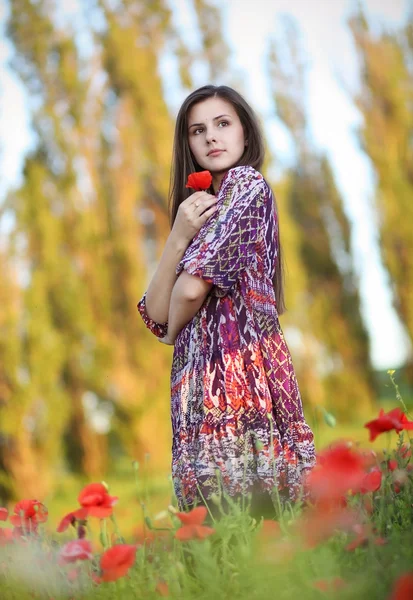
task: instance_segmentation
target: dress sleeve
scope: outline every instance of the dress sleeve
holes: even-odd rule
[[[216,295],[224,296],[237,281],[240,275],[248,266],[256,251],[256,245],[263,233],[264,208],[267,185],[262,175],[256,170],[249,166],[240,166],[230,170],[222,188],[218,194],[217,210],[206,222],[199,231],[187,249],[176,270],[178,276],[183,269],[192,275],[197,276],[216,286]]]
[[[145,293],[137,305],[138,310],[146,326],[156,337],[161,338],[165,337],[167,333],[168,329],[168,322],[164,323],[159,323],[151,319],[148,315],[146,311],[146,291]]]

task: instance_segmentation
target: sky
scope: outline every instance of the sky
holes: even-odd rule
[[[363,314],[371,339],[371,358],[375,368],[397,368],[404,363],[411,349],[406,335],[393,309],[386,274],[380,263],[374,202],[374,176],[370,162],[360,151],[354,130],[360,122],[360,115],[353,105],[347,90],[356,90],[358,83],[357,57],[346,21],[354,5],[354,0],[227,0],[220,2],[226,38],[232,52],[232,66],[242,75],[248,94],[247,99],[262,117],[266,136],[277,163],[280,167],[287,166],[292,156],[289,134],[275,116],[271,105],[269,84],[265,75],[264,60],[269,35],[280,32],[282,15],[288,14],[296,19],[309,67],[307,103],[310,127],[314,144],[328,153],[343,200],[346,213],[352,224],[352,245],[356,270],[359,275]],[[0,0],[0,182],[0,204],[9,188],[20,181],[23,158],[33,141],[30,131],[27,107],[28,101],[22,86],[6,64],[11,48],[4,38],[3,25],[6,13],[4,0]],[[368,15],[378,26],[397,27],[405,17],[408,9],[408,0],[363,0]],[[186,0],[170,0],[175,22],[189,46],[195,49],[199,43],[190,3]],[[183,98],[179,89],[174,84],[170,56],[164,55],[160,68],[165,82],[164,89],[172,111],[177,110]],[[194,75],[196,87],[206,84],[205,73],[199,67]],[[65,0],[64,5],[68,14],[76,10],[77,0]]]

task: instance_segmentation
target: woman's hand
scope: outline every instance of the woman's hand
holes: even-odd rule
[[[189,244],[210,216],[217,210],[216,206],[217,198],[215,196],[203,191],[197,191],[190,196],[180,204],[172,229],[172,233],[180,239],[184,240]]]

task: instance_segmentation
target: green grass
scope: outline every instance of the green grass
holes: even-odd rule
[[[413,547],[410,536],[413,526],[412,502],[413,480],[411,472],[399,493],[395,494],[391,472],[385,471],[381,489],[368,495],[373,503],[373,511],[368,520],[377,532],[368,535],[364,544],[352,551],[345,548],[356,535],[345,530],[330,533],[325,540],[309,548],[302,536],[302,507],[288,504],[276,516],[280,525],[280,532],[263,535],[262,526],[236,505],[213,524],[215,532],[205,539],[182,542],[174,538],[174,533],[181,524],[175,516],[168,513],[158,521],[152,521],[153,526],[171,528],[171,532],[160,532],[151,545],[138,547],[135,563],[127,575],[114,582],[97,585],[91,582],[91,571],[99,571],[99,555],[111,542],[111,535],[116,532],[109,518],[102,536],[100,520],[91,518],[88,536],[94,543],[95,559],[81,563],[77,580],[68,581],[68,573],[73,570],[73,565],[59,566],[50,537],[46,535],[37,543],[0,547],[0,579],[2,600],[75,598],[79,600],[159,598],[166,584],[169,597],[178,600],[230,600],[265,600],[275,597],[282,600],[334,598],[353,600],[388,599],[397,577],[413,569]],[[135,511],[137,522],[142,496],[146,494],[150,514],[156,513],[151,503],[151,493],[155,499],[164,493],[162,480],[150,481],[152,489],[135,487],[133,480],[123,487],[115,513],[119,521],[121,508],[131,502],[131,516]],[[355,496],[349,502],[358,512],[360,521],[367,521],[367,514],[361,508],[362,496]],[[325,591],[319,589],[320,585],[326,586],[338,579],[338,590]],[[73,530],[60,535],[59,545],[75,536]],[[377,535],[385,539],[385,545],[374,544]],[[111,487],[111,493],[119,493],[116,484]],[[122,534],[130,537],[131,530],[121,530]]]
[[[400,600],[413,597],[413,545],[410,540],[413,527],[413,473],[400,458],[398,476],[403,482],[397,491],[394,484],[395,473],[389,471],[383,459],[395,455],[396,446],[410,439],[404,431],[400,436],[393,432],[381,435],[371,444],[364,421],[346,425],[338,423],[334,427],[332,418],[323,419],[322,411],[312,423],[318,451],[338,439],[353,440],[355,448],[375,450],[383,475],[381,487],[373,492],[348,497],[348,504],[357,514],[357,523],[369,528],[362,544],[350,551],[347,546],[356,536],[356,529],[338,525],[318,541],[309,546],[305,535],[306,527],[304,517],[311,522],[311,510],[288,503],[280,510],[274,509],[274,519],[279,523],[280,533],[263,533],[264,524],[256,521],[237,505],[213,523],[214,533],[205,539],[182,542],[173,536],[182,523],[166,508],[174,502],[169,473],[154,473],[149,462],[141,466],[125,458],[119,461],[117,472],[107,476],[110,495],[120,496],[114,511],[117,525],[110,519],[88,518],[87,537],[93,544],[93,558],[77,564],[61,565],[57,559],[59,550],[65,542],[76,539],[76,529],[70,528],[64,533],[56,534],[56,526],[64,515],[78,507],[77,496],[86,482],[69,475],[63,478],[53,496],[42,499],[49,509],[49,520],[42,527],[40,538],[2,545],[0,536],[0,600],[21,600],[70,598],[78,600],[101,600],[155,599],[166,593],[174,600],[266,600],[272,598],[283,600],[308,600],[333,597],[345,600],[390,599],[397,579],[405,573],[412,573],[412,596],[402,596]],[[106,548],[124,541],[128,544],[136,543],[146,514],[146,533],[152,528],[153,542],[138,547],[134,565],[125,576],[113,582],[94,584],[90,575],[100,575],[100,556]],[[397,405],[393,399],[382,405],[386,411]],[[327,516],[323,513],[317,531],[324,527]],[[366,498],[371,504],[372,512],[366,511]]]

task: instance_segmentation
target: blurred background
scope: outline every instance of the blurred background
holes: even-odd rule
[[[0,505],[22,497],[38,497],[56,512],[73,506],[81,483],[107,478],[116,496],[169,495],[170,444],[169,385],[172,349],[158,343],[145,327],[135,307],[147,287],[169,232],[168,193],[174,122],[180,104],[191,91],[207,83],[226,84],[239,90],[258,112],[268,147],[263,172],[276,192],[286,267],[287,312],[280,318],[298,376],[306,416],[316,433],[318,446],[342,434],[367,442],[368,435],[362,424],[383,406],[395,406],[395,392],[386,370],[392,369],[406,403],[411,402],[413,381],[413,3],[400,0],[253,0],[15,0],[1,3],[0,80]]]

